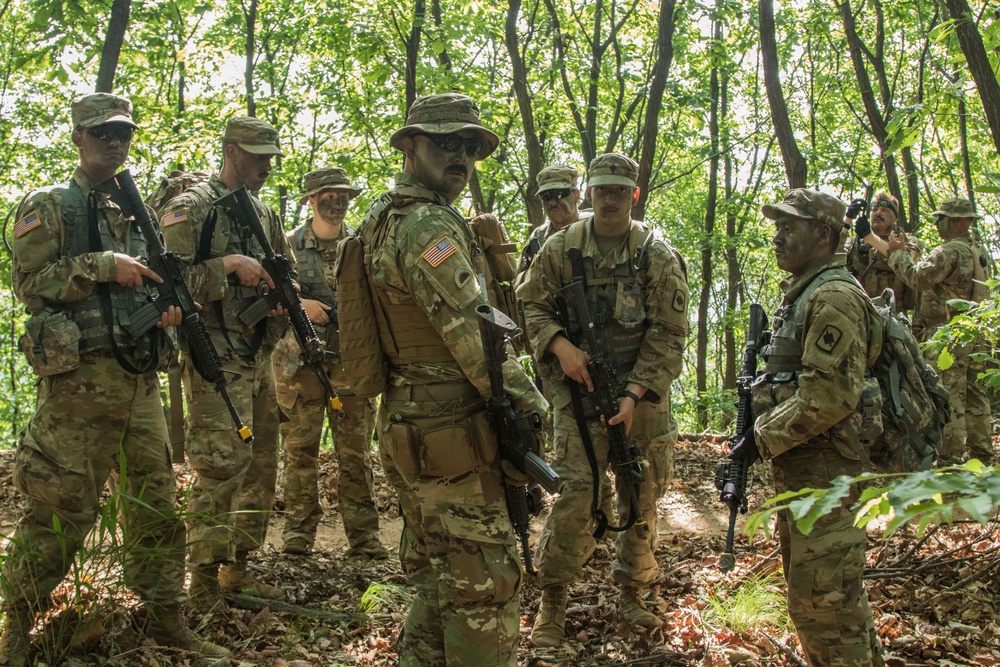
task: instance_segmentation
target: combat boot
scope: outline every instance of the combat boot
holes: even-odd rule
[[[281,600],[285,598],[285,594],[283,590],[275,586],[260,581],[247,570],[247,556],[238,554],[235,563],[223,565],[219,570],[218,577],[219,586],[225,590],[241,593],[252,596],[272,600]]]
[[[30,644],[29,634],[34,625],[36,615],[27,605],[16,604],[3,606],[4,622],[3,632],[0,638],[0,666],[7,667],[25,667],[28,663]]]
[[[565,636],[565,622],[567,603],[567,587],[562,585],[554,585],[543,588],[540,606],[531,633],[531,641],[535,647],[560,647]]]
[[[651,612],[646,606],[641,594],[641,589],[630,586],[624,585],[620,587],[619,617],[631,625],[648,629],[662,626],[658,616]]]
[[[350,547],[346,553],[347,556],[351,558],[377,560],[386,560],[390,558],[390,552],[376,539],[371,539],[360,544]]]
[[[148,621],[145,630],[146,636],[162,646],[178,648],[187,651],[209,658],[232,658],[232,653],[229,649],[211,642],[200,639],[197,635],[188,628],[181,614],[180,606],[176,604],[158,605],[146,603]]]
[[[189,604],[197,613],[205,614],[224,610],[228,607],[220,589],[218,575],[220,567],[216,564],[198,565],[192,567],[189,591]]]

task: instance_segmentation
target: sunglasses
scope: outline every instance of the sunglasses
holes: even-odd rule
[[[121,143],[127,143],[132,140],[134,133],[134,128],[124,123],[108,123],[86,129],[88,134],[96,139],[108,142],[117,140]]]
[[[437,147],[446,152],[456,152],[464,146],[466,153],[472,157],[477,157],[483,149],[484,143],[482,139],[477,137],[467,138],[457,134],[440,134],[417,132],[414,136],[424,136],[431,140]]]
[[[548,190],[538,194],[539,198],[544,202],[550,202],[556,200],[560,200],[569,196],[573,192],[569,189],[555,189],[553,190]]]

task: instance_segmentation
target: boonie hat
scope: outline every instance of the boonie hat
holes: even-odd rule
[[[633,188],[637,187],[638,170],[639,166],[635,160],[620,154],[609,153],[598,156],[592,160],[589,166],[587,184],[589,188],[600,185],[625,185]]]
[[[277,144],[278,131],[266,122],[257,118],[243,116],[232,118],[228,121],[222,143],[234,143],[247,152],[258,155],[283,155]]]
[[[346,171],[340,167],[329,167],[309,172],[303,176],[303,183],[304,193],[300,196],[299,203],[303,204],[309,196],[317,194],[324,190],[347,190],[352,199],[362,192],[362,188],[355,187],[351,184]]]
[[[549,190],[571,189],[569,190],[578,189],[578,180],[579,176],[576,168],[570,165],[562,164],[555,164],[540,170],[537,176],[537,195]]]
[[[410,109],[406,119],[406,125],[391,136],[389,145],[398,150],[402,150],[401,140],[405,137],[422,132],[437,134],[450,134],[465,130],[475,130],[484,142],[483,152],[476,158],[483,159],[493,153],[499,145],[499,137],[479,123],[480,111],[474,100],[468,96],[456,93],[446,93],[422,96],[416,99]]]
[[[71,116],[74,129],[79,127],[90,128],[109,123],[123,123],[135,128],[139,127],[131,118],[132,104],[128,99],[107,93],[93,93],[76,98],[71,104]]]
[[[977,219],[983,217],[976,213],[975,208],[971,201],[962,197],[954,197],[941,202],[938,210],[932,213],[933,216],[944,216],[952,218],[973,218]]]
[[[769,219],[775,220],[779,211],[797,217],[807,219],[814,219],[829,226],[837,232],[841,231],[844,225],[844,218],[846,211],[846,205],[839,199],[831,195],[814,190],[801,188],[791,190],[787,193],[782,203],[764,205],[761,210],[763,215]]]

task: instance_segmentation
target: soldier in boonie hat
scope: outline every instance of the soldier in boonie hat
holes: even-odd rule
[[[256,117],[233,117],[228,121],[223,139],[223,144],[234,144],[251,154],[260,155],[284,155],[277,144],[278,131],[266,122]]]
[[[456,93],[447,93],[422,96],[415,100],[408,113],[405,126],[394,133],[390,139],[390,145],[397,150],[403,150],[402,141],[404,137],[422,133],[437,134],[452,134],[464,130],[473,130],[478,134],[484,145],[476,158],[484,159],[494,152],[499,145],[499,136],[480,125],[480,110],[474,100],[468,96]]]
[[[624,185],[636,189],[639,167],[636,161],[624,155],[609,153],[598,156],[591,161],[588,172],[587,188],[592,188],[598,185]]]
[[[941,202],[939,209],[932,213],[933,216],[943,216],[951,218],[967,218],[978,219],[982,217],[976,213],[975,207],[971,201],[962,197],[954,197]]]
[[[579,177],[577,169],[571,165],[561,164],[556,164],[547,167],[540,170],[536,178],[537,186],[537,194],[540,195],[544,192],[552,190],[577,190]]]
[[[328,167],[309,172],[303,176],[303,185],[304,191],[299,200],[299,205],[304,204],[309,197],[325,190],[346,190],[352,199],[358,196],[364,190],[351,184],[346,170],[340,167]]]
[[[844,226],[844,219],[846,211],[846,205],[839,199],[831,195],[810,189],[799,188],[790,190],[786,195],[782,203],[764,205],[761,210],[763,215],[769,219],[775,220],[779,211],[795,217],[807,219],[813,219],[829,226],[836,232],[840,232]]]
[[[135,128],[139,127],[131,118],[132,104],[128,99],[107,93],[93,93],[76,98],[71,104],[71,111],[73,127],[86,129],[109,123],[123,123]]]

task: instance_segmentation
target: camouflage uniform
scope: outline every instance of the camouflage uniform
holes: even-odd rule
[[[807,267],[799,277],[789,276],[780,284],[785,296],[773,319],[774,331],[770,345],[761,350],[767,364],[753,388],[756,442],[763,459],[771,461],[776,494],[808,487],[825,487],[837,475],[858,475],[869,467],[868,453],[857,436],[862,421],[858,407],[866,375],[879,349],[878,340],[871,341],[877,316],[868,298],[844,270],[844,257],[838,252]],[[778,514],[777,527],[788,594],[788,610],[810,665],[881,666],[881,650],[863,581],[866,542],[865,531],[854,526],[850,506],[857,496],[852,493],[842,505],[819,520],[808,535],[801,532],[785,511]],[[812,190],[791,190],[782,204],[764,206],[763,215],[774,220],[778,211],[827,224],[837,234],[841,229],[845,207],[838,199]],[[811,283],[826,272],[839,270],[841,275],[810,288]]]
[[[897,303],[902,305],[911,297],[906,293],[913,294],[889,266],[887,257],[856,236],[852,236],[845,242],[846,264],[848,271],[857,278],[867,295],[874,299],[881,296],[885,289],[893,289]],[[907,238],[907,252],[914,261],[918,260],[922,251],[921,244],[914,235]]]
[[[948,323],[955,312],[946,304],[949,299],[961,299],[979,303],[989,292],[982,282],[988,277],[980,260],[985,254],[967,231],[937,247],[923,260],[916,263],[906,252],[890,251],[889,264],[905,283],[919,293],[913,320],[914,335],[921,341],[929,339],[938,327]],[[973,359],[973,355],[990,353],[987,344],[977,341],[949,348],[954,357],[954,364],[946,369],[937,369],[937,353],[927,352],[928,362],[937,370],[951,397],[952,419],[945,427],[940,446],[939,459],[944,464],[959,463],[967,449],[969,455],[989,464],[993,460],[991,413],[989,400],[980,376],[986,371],[986,361]],[[957,198],[942,203],[941,210],[933,214],[942,217],[959,217],[956,212],[978,218],[969,200]]]
[[[371,253],[371,279],[374,288],[382,348],[388,362],[388,383],[376,419],[380,454],[388,479],[398,493],[405,523],[400,546],[400,563],[417,593],[399,637],[399,658],[401,667],[479,667],[516,665],[521,571],[505,500],[496,442],[485,418],[484,399],[490,392],[475,307],[485,300],[473,263],[474,237],[462,215],[442,195],[430,189],[411,172],[396,175],[394,188],[375,204],[357,232]],[[493,153],[498,137],[479,126],[476,103],[464,95],[446,94],[418,98],[409,112],[407,125],[392,136],[392,145],[398,149],[403,136],[419,131],[445,134],[475,129],[486,145],[478,158]],[[506,385],[514,399],[544,413],[545,405],[518,364],[511,359],[504,363]]]
[[[223,256],[235,253],[260,258],[261,252],[247,230],[239,228],[224,209],[212,203],[231,191],[216,173],[206,183],[198,184],[167,203],[161,217],[166,248],[178,254],[187,270],[187,282],[193,298],[203,306],[202,315],[226,371],[240,374],[227,388],[234,404],[255,438],[249,447],[235,433],[227,406],[211,384],[204,381],[194,368],[182,340],[182,370],[186,401],[186,448],[192,469],[197,473],[189,498],[189,564],[195,567],[244,562],[247,554],[263,544],[275,492],[278,450],[278,411],[271,351],[287,328],[287,317],[266,318],[255,330],[242,326],[237,314],[262,295],[259,288],[242,287],[234,275],[224,275]],[[275,212],[256,198],[251,198],[276,254],[290,255],[281,224]],[[236,118],[227,123],[227,142],[232,132],[248,128],[273,145],[278,133],[259,120]],[[214,223],[214,233],[203,234],[204,226]],[[201,247],[203,236],[208,236],[206,247]]]
[[[323,514],[319,501],[317,461],[324,419],[329,410],[325,390],[313,371],[302,363],[301,350],[293,332],[289,330],[274,352],[278,403],[284,418],[280,428],[283,446],[283,484],[286,515],[283,534],[285,552],[303,552],[314,544],[318,524]],[[326,350],[333,355],[325,367],[341,398],[345,418],[330,420],[339,472],[338,502],[346,536],[352,548],[370,548],[380,556],[385,552],[378,544],[379,524],[374,492],[371,446],[375,401],[356,396],[347,389],[339,354],[336,314],[334,307],[330,326],[314,325],[319,336],[326,339]],[[340,237],[330,240],[317,239],[310,220],[286,235],[296,255],[303,298],[315,299],[334,306],[336,298],[335,262],[340,242],[354,233],[354,229],[342,223]],[[312,172],[305,177],[306,188],[316,184],[303,198],[325,189],[344,188],[346,173],[338,167]],[[355,197],[360,190],[349,188]]]

